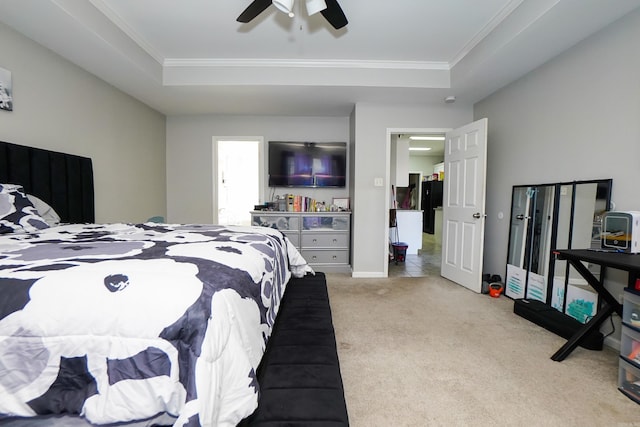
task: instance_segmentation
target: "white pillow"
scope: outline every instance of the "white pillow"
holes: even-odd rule
[[[37,197],[31,194],[27,194],[27,198],[29,199],[36,209],[38,213],[45,221],[49,226],[54,226],[59,225],[60,221],[60,217],[51,206]]]

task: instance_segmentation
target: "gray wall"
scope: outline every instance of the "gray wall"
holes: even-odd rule
[[[396,133],[403,129],[430,128],[434,129],[455,128],[471,122],[473,114],[472,107],[462,105],[441,104],[429,106],[389,105],[362,103],[357,103],[355,111],[355,156],[354,163],[355,185],[353,209],[353,236],[352,240],[353,250],[352,259],[353,275],[357,277],[385,277],[388,265],[388,212],[390,195],[389,176],[389,152],[390,132]],[[380,187],[373,186],[376,177],[384,177],[384,186]]]
[[[266,143],[270,140],[327,142],[331,141],[350,142],[349,117],[343,117],[222,116],[201,115],[199,116],[170,116],[167,120],[167,184],[168,218],[170,222],[189,223],[211,223],[213,219],[213,136],[228,137],[239,136],[262,137]],[[333,197],[349,197],[350,176],[347,177],[347,189],[277,189],[276,194],[293,193],[315,198],[330,203]],[[265,186],[264,193],[268,200],[271,192]],[[264,183],[267,179],[265,171]]]
[[[487,224],[485,238],[484,272],[504,274],[507,255],[511,186],[518,184],[530,184],[604,178],[613,178],[613,200],[618,210],[640,210],[638,187],[640,180],[640,51],[640,11],[630,14],[535,70],[519,80],[475,105],[474,114],[476,118],[488,117]],[[611,271],[607,285],[614,288],[626,279]],[[498,219],[498,212],[504,212],[504,219]]]
[[[165,117],[55,54],[0,23],[0,66],[12,72],[14,106],[12,112],[0,111],[0,140],[19,144],[81,155],[93,158],[96,200],[96,222],[139,222],[155,215],[164,215],[166,210],[165,153]]]

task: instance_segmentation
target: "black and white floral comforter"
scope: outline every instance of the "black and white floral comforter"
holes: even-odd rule
[[[291,269],[299,276],[310,270],[295,248],[277,231],[269,228],[150,224],[60,225],[34,233],[0,235],[0,414],[29,417],[44,414],[78,414],[97,424],[145,419],[163,413],[176,417],[175,426],[234,426],[256,408],[258,391],[255,372],[266,346]]]

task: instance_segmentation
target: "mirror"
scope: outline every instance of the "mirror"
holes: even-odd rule
[[[612,180],[608,180],[581,181],[573,183],[560,185],[558,209],[557,232],[557,240],[556,247],[560,249],[600,249],[600,234],[603,216],[610,206]],[[552,288],[550,303],[553,307],[563,312],[567,311],[567,297],[573,300],[572,294],[578,294],[582,305],[581,310],[584,310],[584,301],[589,298],[596,299],[580,274],[572,267],[567,270],[568,264],[565,260],[552,260]],[[587,267],[596,278],[600,279],[601,273],[601,267],[590,263]]]
[[[555,185],[525,186],[517,186],[513,187],[511,212],[510,235],[507,265],[508,265],[506,295],[515,298],[521,298],[525,296],[525,290],[537,299],[541,299],[546,291],[544,283],[549,271],[549,261],[552,245],[555,191]]]
[[[524,267],[525,246],[527,239],[527,234],[529,218],[529,200],[528,193],[532,187],[513,187],[512,200],[509,244],[507,264],[514,265],[520,267]]]
[[[580,279],[576,271],[567,272],[567,265],[565,261],[555,261],[551,251],[557,248],[586,248],[599,247],[600,226],[603,214],[609,207],[612,180],[577,181],[570,183],[556,183],[540,185],[513,186],[508,252],[505,294],[512,298],[530,298],[549,303],[562,310],[564,306],[566,284]],[[598,266],[592,266],[593,272],[597,278],[600,274]]]

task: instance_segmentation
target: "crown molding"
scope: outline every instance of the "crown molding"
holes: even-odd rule
[[[280,59],[238,58],[193,58],[187,59],[171,58],[163,60],[163,67],[167,68],[174,67],[178,68],[183,67],[187,68],[202,67],[212,68],[219,67],[293,68],[331,68],[354,69],[383,69],[387,70],[391,69],[404,70],[426,70],[449,71],[451,66],[446,62],[408,61],[382,61],[360,60],[350,60]]]

